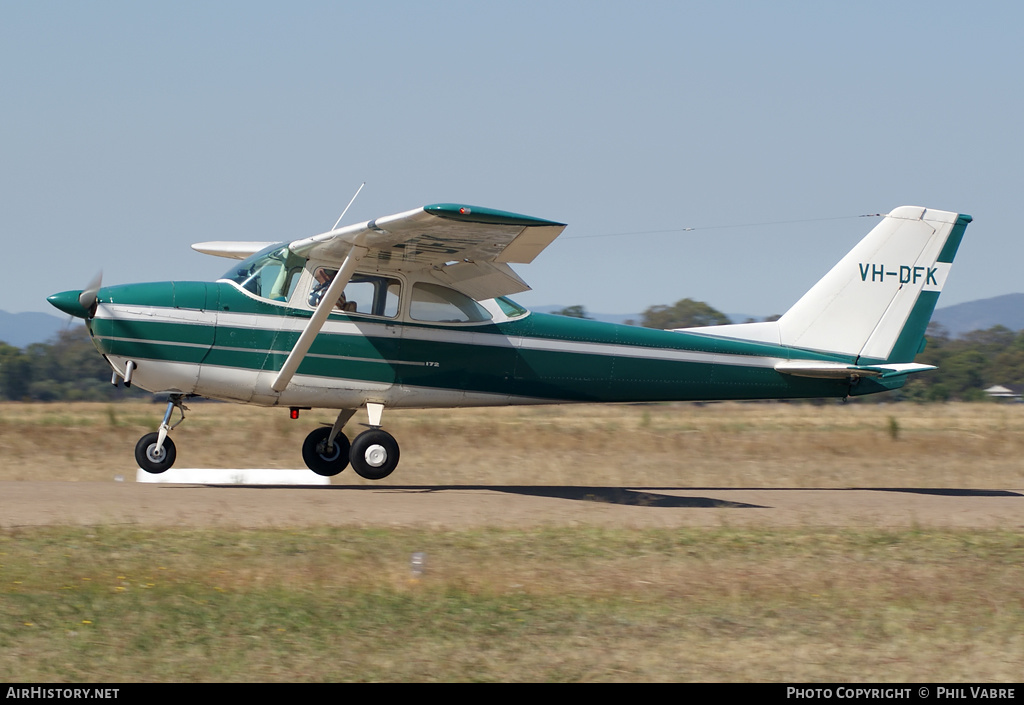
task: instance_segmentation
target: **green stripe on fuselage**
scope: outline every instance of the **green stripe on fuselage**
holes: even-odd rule
[[[214,340],[214,329],[212,325],[180,322],[165,322],[94,318],[89,325],[96,347],[102,354],[134,358],[168,360],[197,364],[202,362]]]
[[[297,373],[336,381],[357,380],[433,389],[458,390],[558,401],[649,401],[844,396],[849,388],[846,381],[797,377],[776,372],[767,358],[853,362],[849,358],[717,337],[709,334],[663,331],[534,313],[506,323],[457,326],[398,322],[332,313],[329,321],[354,323],[357,330],[341,333],[324,330],[314,342]],[[128,357],[257,370],[279,370],[301,331],[272,329],[283,318],[303,323],[312,313],[249,298],[227,283],[208,284],[207,300],[217,302],[217,311],[252,319],[252,327],[219,322],[217,326],[188,324],[179,317],[214,319],[214,311],[183,310],[158,303],[167,286],[146,289],[144,284],[112,288],[112,298],[122,304],[155,307],[151,321],[94,318],[92,328],[102,352]],[[180,320],[159,321],[160,312]],[[670,359],[682,355],[697,359]]]

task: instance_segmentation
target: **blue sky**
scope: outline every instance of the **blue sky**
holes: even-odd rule
[[[1016,264],[1024,255],[1014,209],[1022,199],[1023,7],[1020,3],[488,2],[263,3],[251,2],[7,2],[0,4],[0,186],[6,268],[0,310],[50,312],[47,294],[84,286],[101,267],[107,284],[170,279],[216,279],[230,262],[192,252],[190,243],[214,239],[289,240],[328,230],[361,182],[368,183],[344,221],[355,222],[435,202],[459,202],[515,211],[569,223],[565,233],[531,265],[516,268],[535,290],[514,298],[526,305],[582,304],[594,312],[631,313],[690,296],[724,311],[768,315],[784,311],[878,221],[855,217],[910,203],[974,215],[939,306],[1024,290]]]

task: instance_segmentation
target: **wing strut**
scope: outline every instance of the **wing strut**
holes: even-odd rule
[[[281,392],[286,389],[292,377],[305,356],[348,283],[359,260],[368,253],[368,248],[360,246],[353,246],[347,255],[341,267],[327,289],[316,310],[307,324],[271,386],[274,391]]]

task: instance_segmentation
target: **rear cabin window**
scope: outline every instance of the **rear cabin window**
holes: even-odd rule
[[[491,317],[490,313],[474,300],[458,291],[439,285],[423,282],[419,282],[413,285],[410,309],[410,317],[415,320],[427,322],[450,322],[455,323],[488,321]]]
[[[524,315],[529,312],[528,310],[506,297],[497,297],[495,300],[498,305],[501,309],[509,318],[513,318]]]

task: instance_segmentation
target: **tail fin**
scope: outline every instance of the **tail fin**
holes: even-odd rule
[[[859,364],[911,362],[921,349],[925,331],[959,245],[971,216],[910,206],[895,208],[880,223],[778,321],[780,343],[790,346],[855,356]]]
[[[895,209],[777,321],[740,324],[687,330],[716,336],[760,341],[852,357],[857,365],[898,364],[911,362],[923,346],[924,334],[967,225],[972,221],[972,216],[904,205]],[[814,369],[815,376],[824,373]]]

